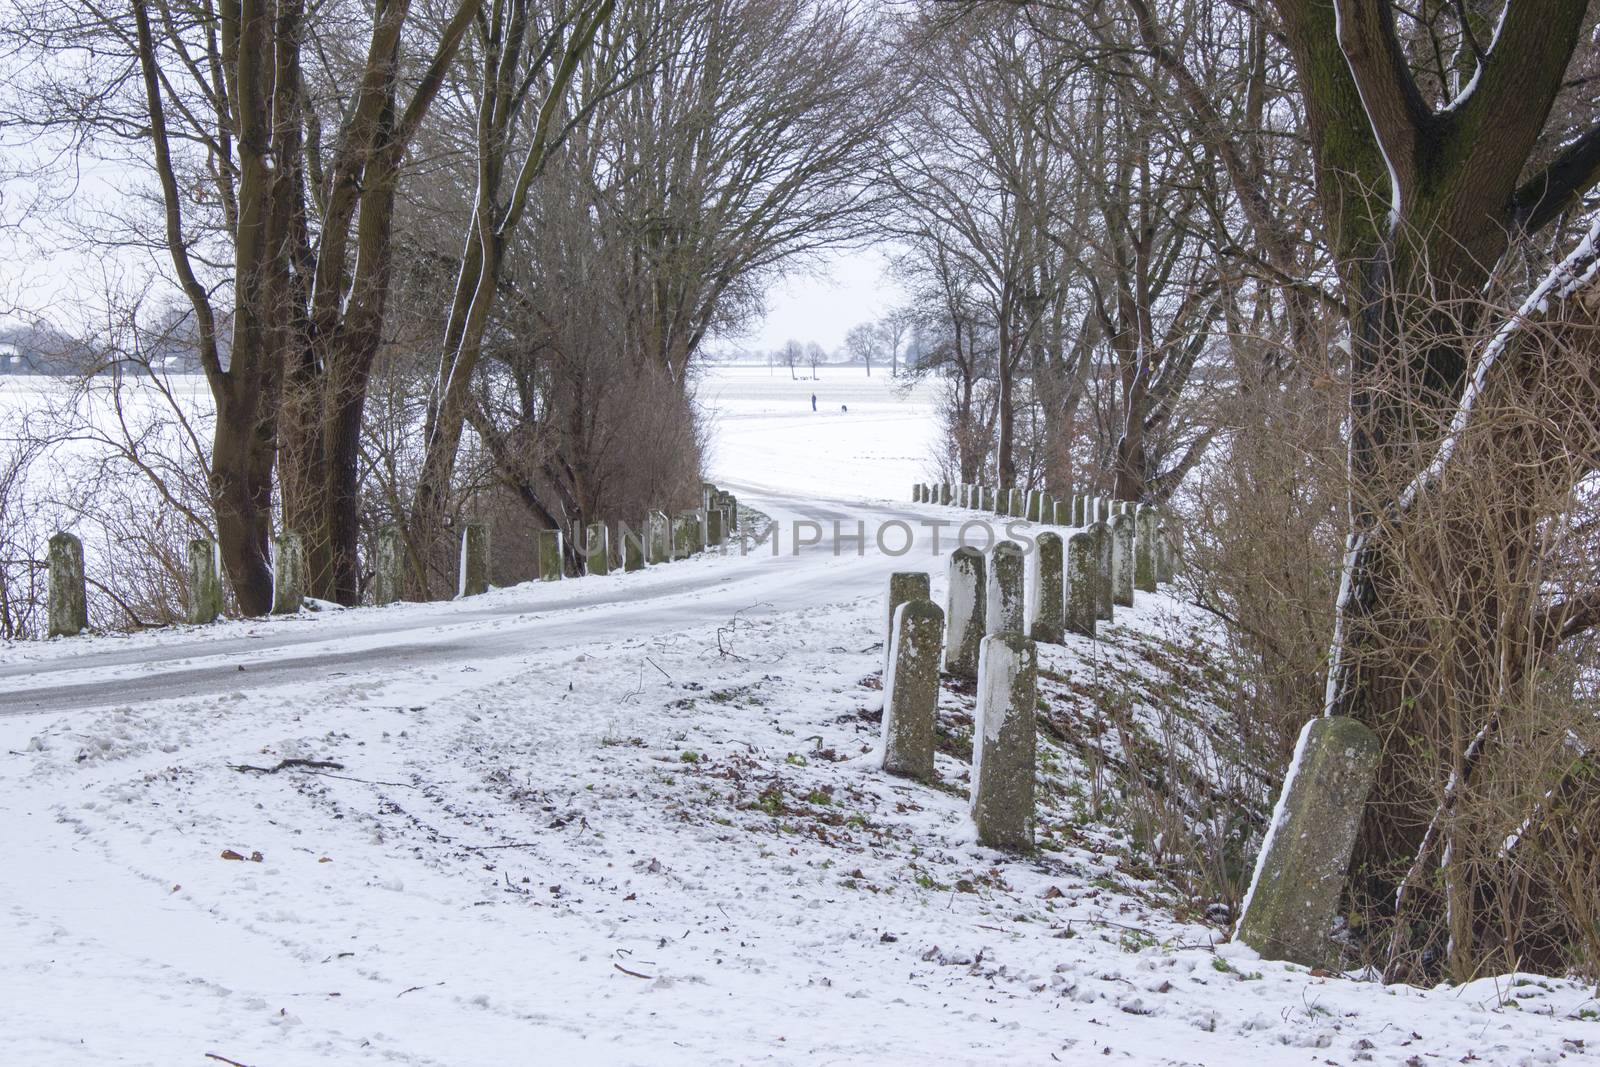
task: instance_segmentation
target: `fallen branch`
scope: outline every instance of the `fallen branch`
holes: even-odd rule
[[[205,1054],[205,1058],[217,1061],[224,1064],[231,1065],[231,1067],[249,1067],[237,1061],[215,1053],[209,1052]]]
[[[346,768],[340,762],[295,758],[280,760],[276,765],[269,767],[250,765],[230,765],[230,768],[241,773],[250,772],[268,774],[275,774],[286,769],[300,768],[318,770],[342,770]]]
[[[620,964],[614,963],[613,965],[615,969],[626,975],[647,980],[653,980],[653,976],[648,975],[630,970],[621,966]]]

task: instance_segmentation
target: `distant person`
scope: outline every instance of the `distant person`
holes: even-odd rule
[[[841,405],[841,413],[848,413],[848,405]]]
[[[811,404],[813,412],[816,412],[817,408],[817,398],[815,394],[811,394]]]

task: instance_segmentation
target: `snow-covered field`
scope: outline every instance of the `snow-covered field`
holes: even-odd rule
[[[1127,859],[1116,835],[1075,812],[1081,765],[1055,738],[1042,740],[1041,850],[1018,858],[975,846],[964,810],[972,692],[952,684],[941,695],[940,789],[887,778],[875,769],[883,580],[890,570],[928,568],[942,598],[943,560],[864,551],[711,557],[635,574],[494,591],[472,600],[0,647],[0,799],[7,849],[0,871],[0,1064],[299,1064],[791,1063],[1536,1064],[1592,1061],[1600,1041],[1593,991],[1571,983],[1505,977],[1423,992],[1256,961],[1215,926],[1174,918],[1171,896]],[[715,371],[700,392],[718,411],[711,464],[714,477],[778,520],[954,518],[955,510],[898,503],[929,471],[930,399],[861,380],[792,383],[763,369]],[[1139,699],[1204,702],[1167,650],[1204,648],[1204,621],[1166,594],[1141,599],[1102,640],[1041,649],[1042,696],[1064,724],[1097,715],[1096,694],[1128,677],[1150,680]]]
[[[719,366],[708,370],[699,383],[699,396],[711,415],[712,445],[708,462],[712,475],[757,488],[843,499],[867,496],[899,500],[908,498],[912,481],[934,481],[934,449],[938,429],[932,411],[936,383],[888,377],[887,368],[876,368],[869,377],[862,368],[819,368],[817,378],[792,379],[788,367]]]

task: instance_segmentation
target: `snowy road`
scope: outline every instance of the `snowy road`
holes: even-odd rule
[[[742,558],[736,552],[625,574],[545,585],[529,583],[464,602],[407,605],[314,617],[307,616],[85,641],[13,646],[0,654],[0,716],[33,712],[64,711],[266,689],[333,678],[350,678],[433,664],[458,664],[525,656],[594,641],[622,639],[729,620],[736,612],[751,620],[829,600],[852,598],[893,569],[932,568],[931,542],[914,557],[888,557],[879,551],[871,533],[882,523],[898,520],[912,525],[948,510],[807,500],[729,484],[746,504],[770,514],[781,529],[777,555],[764,543]],[[833,526],[851,535],[863,521],[869,533],[861,556],[850,540],[835,555]],[[819,542],[794,548],[791,533],[801,524],[803,532]]]

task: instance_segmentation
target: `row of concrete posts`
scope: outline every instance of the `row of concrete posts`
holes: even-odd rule
[[[737,498],[709,483],[702,483],[702,507],[670,518],[664,511],[651,511],[639,529],[619,523],[614,550],[610,526],[603,522],[588,524],[580,553],[585,574],[607,575],[615,562],[627,573],[683,559],[708,550],[719,551],[739,525]],[[47,632],[50,637],[76,635],[88,629],[86,582],[82,542],[75,535],[61,531],[49,540],[47,567]],[[224,608],[224,578],[219,546],[213,539],[193,539],[188,546],[189,601],[187,622],[204,625],[218,619]],[[301,537],[290,530],[271,538],[272,614],[291,614],[300,610],[305,598],[306,563]],[[405,552],[401,527],[387,524],[378,531],[373,561],[373,601],[380,606],[402,599]],[[456,597],[478,596],[489,589],[490,538],[487,523],[467,522],[461,529]],[[538,579],[552,582],[565,576],[565,547],[560,529],[537,530]]]
[[[1115,604],[1132,605],[1136,587],[1152,593],[1164,570],[1158,564],[1171,540],[1154,508],[1140,508],[1085,499],[1075,506],[1081,517],[1104,513],[1064,540],[1059,532],[1045,529],[1032,538],[1029,551],[1016,541],[1002,539],[986,553],[968,545],[957,548],[949,557],[945,607],[932,603],[928,573],[900,572],[890,575],[887,599],[882,758],[885,771],[923,780],[932,778],[939,673],[976,680],[977,698],[969,801],[980,844],[1007,849],[1029,849],[1033,845],[1037,642],[1063,643],[1068,633],[1094,637],[1097,622],[1111,619]],[[975,487],[917,486],[917,501],[983,500],[994,491]],[[1045,502],[1041,493],[1022,507],[1043,515]]]
[[[945,671],[979,681],[970,803],[981,842],[999,847],[1031,847],[1032,829],[1034,641],[1060,642],[1062,632],[1091,636],[1117,605],[1132,605],[1135,590],[1148,592],[1171,580],[1179,545],[1176,525],[1154,508],[1087,495],[1056,498],[1043,491],[1000,490],[979,485],[918,484],[912,489],[915,502],[950,505],[1078,531],[1067,535],[1063,566],[1060,538],[1050,530],[1037,535],[1024,573],[1020,545],[1002,540],[986,557],[974,548],[959,548],[951,555],[943,647]],[[1264,957],[1315,966],[1337,960],[1329,939],[1381,748],[1372,730],[1348,717],[1323,715],[1305,724],[1266,833],[1235,934]],[[909,599],[890,629],[891,663],[885,686],[884,767],[891,772],[925,777],[932,772],[931,733],[937,685],[936,662],[925,649],[937,605]],[[926,575],[892,577],[890,603],[919,577],[926,597]]]

